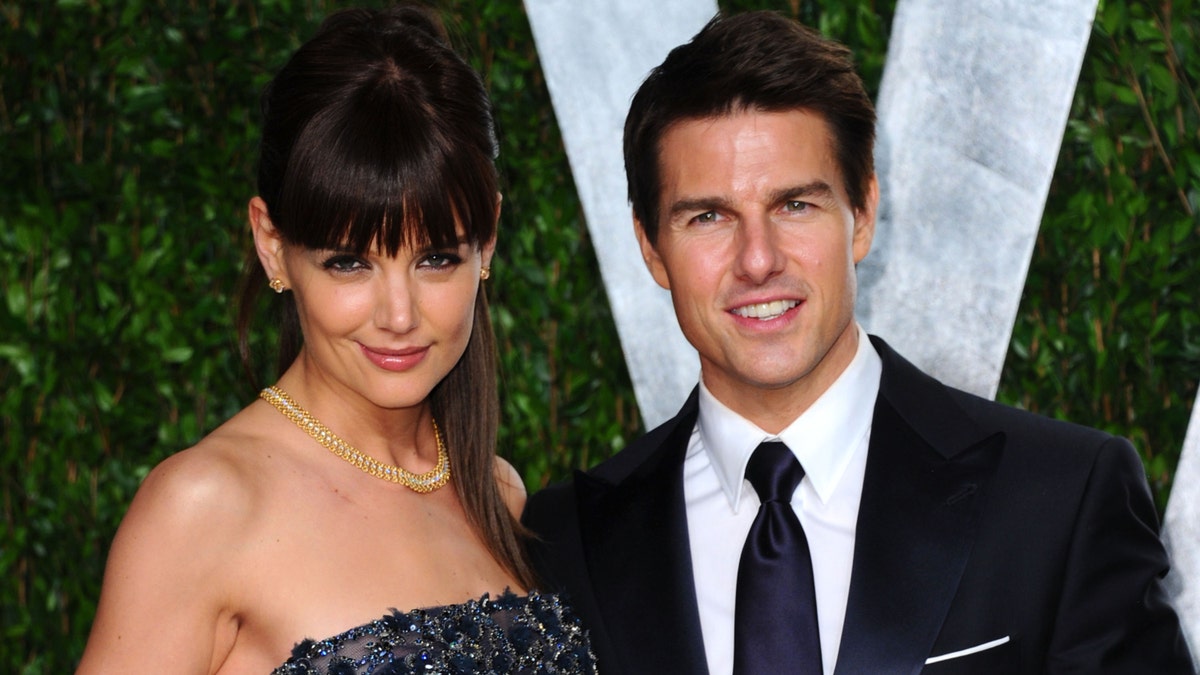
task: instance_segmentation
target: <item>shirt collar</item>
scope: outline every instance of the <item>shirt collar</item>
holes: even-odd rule
[[[852,361],[827,390],[803,413],[776,436],[769,434],[716,399],[701,381],[699,387],[699,408],[698,427],[703,448],[708,452],[722,488],[736,513],[745,484],[744,471],[751,455],[760,443],[767,440],[781,440],[795,453],[821,502],[826,503],[837,488],[855,449],[870,429],[882,368],[881,360],[862,328],[858,326],[858,347]]]

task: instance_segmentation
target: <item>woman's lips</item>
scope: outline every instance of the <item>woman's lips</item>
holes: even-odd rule
[[[420,363],[428,353],[429,347],[415,347],[399,349],[388,349],[374,348],[359,344],[361,349],[368,360],[381,369],[393,372],[401,372],[411,369]]]

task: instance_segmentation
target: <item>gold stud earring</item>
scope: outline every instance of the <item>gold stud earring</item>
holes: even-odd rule
[[[491,273],[489,266],[483,266],[480,271],[480,279],[484,281],[489,280]]]
[[[281,279],[277,278],[272,278],[269,282],[269,286],[274,292],[278,294],[282,293],[285,289],[285,284]]]

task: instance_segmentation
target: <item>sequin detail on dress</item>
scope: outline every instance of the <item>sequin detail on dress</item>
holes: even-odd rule
[[[271,675],[378,675],[447,674],[594,675],[595,662],[586,633],[577,619],[556,595],[532,593],[522,597],[506,591],[493,601],[488,595],[462,604],[392,613],[375,621],[322,641],[306,640],[295,646],[292,657]]]

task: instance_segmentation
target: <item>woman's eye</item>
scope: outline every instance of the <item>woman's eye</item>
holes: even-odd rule
[[[368,266],[364,260],[355,256],[349,255],[335,255],[326,259],[323,263],[323,268],[336,272],[349,272],[364,269]]]
[[[456,253],[446,252],[436,252],[426,255],[420,264],[423,267],[435,269],[447,269],[456,266],[462,262],[462,257]]]

